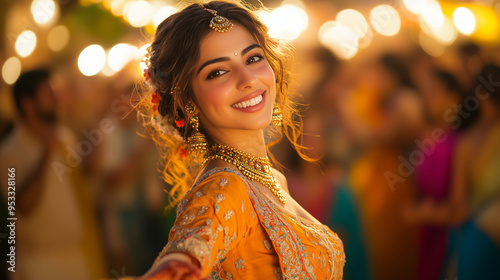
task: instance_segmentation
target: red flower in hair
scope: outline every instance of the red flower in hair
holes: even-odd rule
[[[161,98],[159,94],[156,92],[154,93],[153,93],[151,101],[153,104],[153,110],[156,111],[160,102]]]
[[[148,69],[144,69],[143,72],[145,73],[143,73],[145,81],[148,82],[150,78],[149,70]]]
[[[180,119],[175,121],[176,126],[180,128],[180,127],[184,127],[185,123],[185,120],[184,119]]]

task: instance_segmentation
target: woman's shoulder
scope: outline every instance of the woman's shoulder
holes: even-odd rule
[[[215,192],[218,193],[228,193],[235,194],[238,189],[246,189],[246,182],[238,171],[234,169],[226,167],[218,167],[216,168],[212,168],[207,170],[203,170],[195,182],[191,191],[191,193],[195,192],[203,192],[203,194],[211,193]]]

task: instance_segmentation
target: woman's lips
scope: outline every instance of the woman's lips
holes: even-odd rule
[[[233,104],[232,107],[242,109],[259,104],[263,99],[262,95],[259,95],[255,97],[245,101]]]
[[[265,103],[265,95],[266,91],[258,91],[260,92],[253,93],[246,97],[244,98],[247,100],[240,101],[230,106],[241,111],[250,112],[254,112],[258,111],[264,107]]]

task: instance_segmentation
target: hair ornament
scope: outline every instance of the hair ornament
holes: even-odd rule
[[[177,140],[177,141],[182,142],[183,140],[182,136],[181,136],[176,128],[172,125],[171,124],[168,118],[161,115],[162,114],[158,114],[155,116],[153,116],[151,120],[154,125],[161,133],[161,134],[170,136]]]
[[[185,120],[183,119],[177,119],[179,120],[175,120],[175,125],[179,128],[184,127],[185,123]]]
[[[154,92],[152,96],[151,103],[152,101],[153,107],[153,111],[156,112],[158,111],[158,106],[160,102],[161,98],[159,94],[160,93]]]
[[[211,28],[216,31],[222,33],[226,32],[232,29],[233,25],[227,18],[219,15],[217,15],[217,11],[210,9],[205,8],[205,10],[206,10],[214,15],[210,22],[210,28]]]
[[[143,72],[143,74],[145,82],[148,82],[150,79],[149,69],[144,69]]]

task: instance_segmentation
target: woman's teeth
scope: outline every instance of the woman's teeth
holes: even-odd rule
[[[249,100],[245,101],[235,104],[232,105],[232,107],[237,108],[245,108],[250,106],[254,106],[260,103],[263,99],[262,95],[260,95],[256,97]]]

